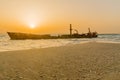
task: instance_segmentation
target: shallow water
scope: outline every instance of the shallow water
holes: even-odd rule
[[[90,42],[98,42],[113,43],[120,43],[120,34],[101,34],[97,37],[99,38],[95,38],[87,39],[89,38],[74,39],[51,39],[43,40],[45,39],[37,40],[10,40],[9,36],[5,33],[4,34],[0,34],[0,51],[7,51],[18,50],[22,50],[36,48],[42,48],[51,47],[66,46],[64,45],[78,44]]]

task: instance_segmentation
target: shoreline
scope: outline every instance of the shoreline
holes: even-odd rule
[[[85,44],[94,43],[107,44],[120,44],[120,42],[116,42],[108,41],[110,42],[106,41],[84,41],[84,42],[73,44],[69,43],[71,44],[62,45],[58,46],[53,46],[49,47],[51,46],[47,47],[42,47],[38,48],[40,47],[31,48],[21,49],[11,50],[13,49],[9,50],[11,49],[7,50],[1,50],[0,53],[3,52],[7,52],[11,51],[9,52],[16,51],[21,51],[30,50],[37,49],[41,49],[54,48],[58,48],[56,47],[60,48],[59,47],[71,46]]]

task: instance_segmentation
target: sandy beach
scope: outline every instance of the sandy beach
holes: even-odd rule
[[[0,80],[119,80],[120,78],[120,44],[110,43],[102,43],[90,42],[92,43],[88,43],[73,45],[58,47],[47,48],[39,49],[24,50],[18,51],[14,51],[0,52]]]

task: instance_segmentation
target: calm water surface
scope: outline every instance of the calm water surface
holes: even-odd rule
[[[35,48],[39,48],[54,47],[63,46],[67,45],[76,44],[81,44],[89,42],[97,42],[112,43],[120,43],[120,34],[101,34],[97,37],[99,38],[93,38],[89,39],[85,38],[77,39],[53,39],[43,40],[45,39],[37,40],[10,40],[9,36],[5,33],[1,34],[0,35],[0,52],[3,51],[8,51],[19,50],[30,49]]]

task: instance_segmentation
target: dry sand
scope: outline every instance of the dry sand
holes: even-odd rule
[[[52,48],[38,49],[26,50],[18,51],[0,52],[0,80],[120,80],[120,44],[104,43],[84,43],[86,44],[72,45],[62,47]]]

